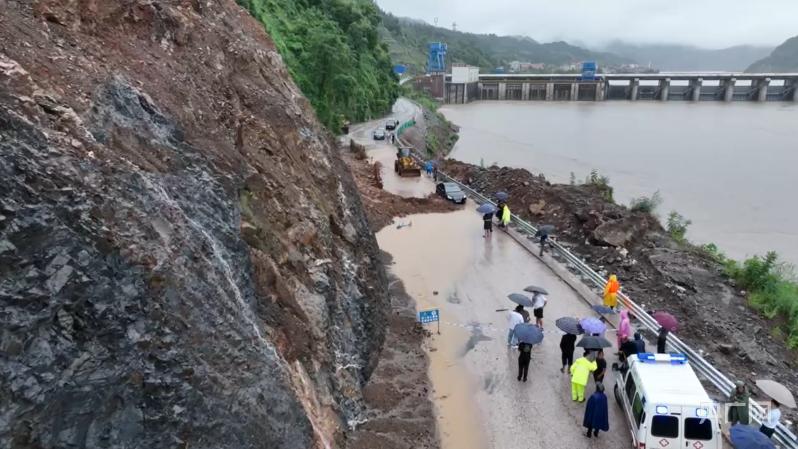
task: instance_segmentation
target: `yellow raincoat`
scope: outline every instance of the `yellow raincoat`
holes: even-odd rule
[[[572,388],[572,400],[580,402],[584,401],[585,388],[588,382],[589,374],[597,369],[597,364],[595,361],[591,361],[584,357],[581,357],[574,361],[570,368]]]
[[[501,218],[502,224],[506,226],[508,225],[511,219],[511,213],[509,207],[505,203]]]
[[[606,307],[611,307],[613,308],[617,306],[617,294],[619,290],[620,285],[617,279],[617,276],[613,274],[610,277],[605,287],[604,292],[603,302]]]

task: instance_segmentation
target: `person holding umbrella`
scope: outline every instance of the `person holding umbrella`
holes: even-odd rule
[[[484,232],[483,237],[488,239],[492,234],[492,229],[493,225],[492,220],[493,214],[497,209],[491,204],[486,202],[477,208],[477,212],[482,213],[483,215],[483,228]]]
[[[612,274],[609,278],[605,286],[603,300],[604,305],[608,307],[614,311],[617,306],[617,294],[620,288],[620,285],[615,274]]]
[[[596,383],[596,390],[587,401],[583,423],[583,427],[587,427],[587,437],[591,439],[591,433],[593,437],[598,437],[599,429],[606,432],[609,430],[608,413],[608,405],[607,398],[604,392],[604,388],[603,383]]]
[[[541,292],[536,292],[533,297],[534,304],[533,307],[533,314],[536,319],[536,325],[543,331],[543,314],[544,308],[547,302],[545,295]]]
[[[585,388],[588,382],[589,374],[597,369],[597,365],[595,361],[595,354],[585,351],[583,355],[573,363],[570,369],[572,389],[572,400],[578,402],[582,402],[586,399],[584,398]]]
[[[657,343],[657,353],[663,354],[667,353],[666,352],[667,337],[669,332],[665,327],[661,327],[658,334]]]
[[[508,325],[509,329],[507,341],[508,343],[508,347],[511,347],[517,345],[517,339],[514,333],[514,330],[517,325],[524,323],[524,319],[522,313],[521,315],[521,310],[523,310],[523,306],[519,304],[516,308],[508,313]]]
[[[537,230],[534,236],[539,238],[540,246],[540,251],[539,256],[543,256],[544,248],[547,241],[550,233],[554,230],[554,225],[543,225]]]
[[[596,358],[595,362],[597,366],[597,368],[593,373],[594,382],[597,384],[601,384],[603,382],[606,371],[607,365],[606,359],[604,358],[604,354],[603,349],[596,350]]]
[[[775,430],[779,423],[781,416],[781,405],[791,408],[796,408],[796,402],[794,397],[787,387],[777,382],[770,380],[757,380],[756,384],[758,388],[771,398],[771,406],[759,430],[770,439],[775,432]]]
[[[776,428],[779,423],[781,416],[781,412],[780,408],[781,404],[776,400],[772,398],[770,409],[767,414],[765,419],[763,420],[759,430],[769,438],[772,438]]]
[[[573,364],[573,351],[574,353],[577,335],[583,333],[583,331],[579,324],[577,319],[572,317],[561,317],[554,322],[557,328],[564,332],[560,342],[561,356],[562,364],[561,373],[567,373],[566,369]]]
[[[532,346],[541,342],[544,336],[541,330],[535,326],[530,324],[520,323],[514,328],[514,332],[519,342],[519,356],[518,361],[519,369],[517,377],[518,381],[527,381],[528,370],[531,359],[531,352]]]

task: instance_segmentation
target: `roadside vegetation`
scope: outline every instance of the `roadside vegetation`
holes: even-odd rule
[[[586,185],[590,185],[596,187],[605,199],[610,202],[614,202],[613,193],[613,189],[610,184],[610,179],[608,176],[600,174],[597,169],[593,169],[587,177],[586,176],[585,183]]]
[[[444,156],[450,152],[459,138],[456,127],[441,114],[438,110],[441,104],[430,96],[425,92],[417,90],[408,83],[402,86],[402,95],[418,104],[422,108],[425,118],[427,129],[424,139],[425,147],[428,156]]]
[[[792,266],[779,260],[777,253],[773,251],[768,252],[763,256],[754,256],[740,262],[726,257],[715,244],[710,243],[699,247],[705,254],[723,266],[724,273],[748,294],[749,304],[768,318],[783,321],[782,325],[776,328],[776,333],[784,335],[788,348],[798,349],[798,279]]]
[[[380,42],[378,28],[381,20],[379,10],[371,0],[239,0],[238,2],[263,24],[283,58],[294,80],[313,106],[319,119],[335,133],[346,120],[362,121],[379,116],[389,111],[399,94],[398,81],[393,72],[387,46]]]

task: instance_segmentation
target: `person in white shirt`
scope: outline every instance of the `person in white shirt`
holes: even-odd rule
[[[771,407],[766,417],[762,422],[761,426],[759,430],[771,439],[779,422],[781,417],[780,403],[775,400],[771,400]]]
[[[524,323],[524,319],[520,311],[523,307],[519,305],[513,310],[509,312],[508,317],[508,325],[509,329],[508,334],[508,346],[513,346],[517,345],[517,340],[514,334],[514,329],[517,324]]]
[[[543,327],[543,310],[546,304],[547,300],[545,296],[541,292],[536,292],[533,298],[534,303],[533,308],[533,314],[536,319],[536,324],[542,331]]]

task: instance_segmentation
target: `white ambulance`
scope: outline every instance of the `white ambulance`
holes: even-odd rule
[[[616,382],[614,390],[615,399],[623,409],[630,427],[634,449],[720,449],[722,445],[721,429],[717,414],[717,405],[709,397],[683,354],[660,354],[642,353],[629,357],[627,365],[612,364]]]

